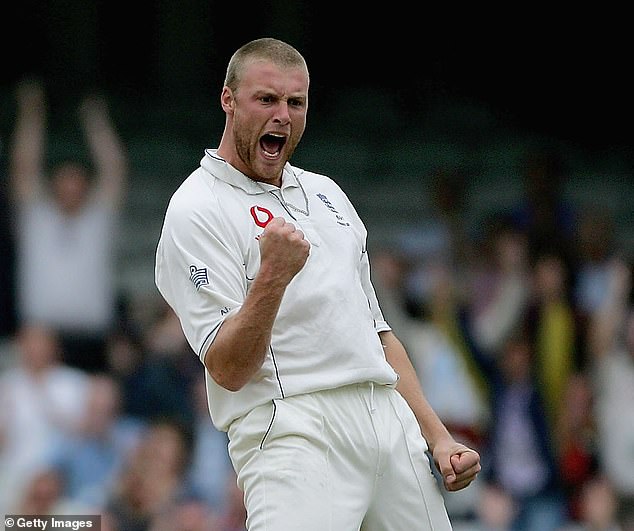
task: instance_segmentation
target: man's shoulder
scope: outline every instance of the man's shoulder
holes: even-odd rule
[[[345,193],[342,188],[334,179],[327,175],[295,166],[290,166],[295,175],[302,183],[307,188],[312,191],[318,192],[326,190],[336,191],[345,195]]]
[[[199,167],[190,174],[178,187],[173,193],[169,201],[165,215],[165,224],[172,227],[179,227],[185,230],[191,230],[192,225],[210,230],[221,227],[225,227],[229,224],[239,224],[240,217],[232,215],[244,205],[249,196],[215,176],[204,168]]]
[[[215,191],[215,178],[200,167],[190,173],[178,186],[173,192],[169,201],[168,211],[172,213],[176,212],[185,211],[190,212],[214,201]]]
[[[209,187],[209,184],[213,183],[213,175],[209,181],[210,182],[205,182],[202,167],[198,167],[191,172],[178,186],[173,193],[172,198],[180,199],[184,196],[196,196],[204,189]]]

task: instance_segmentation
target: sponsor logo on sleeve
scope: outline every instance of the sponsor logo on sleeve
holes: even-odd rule
[[[194,285],[198,291],[202,286],[209,285],[208,272],[206,267],[198,268],[194,265],[189,266],[190,275],[189,279]]]

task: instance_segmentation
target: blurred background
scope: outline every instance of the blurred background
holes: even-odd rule
[[[224,435],[211,429],[201,397],[200,365],[188,349],[174,315],[163,305],[153,284],[154,253],[169,196],[220,138],[225,120],[218,103],[227,62],[234,50],[253,37],[274,36],[292,43],[305,55],[312,75],[308,127],[292,163],[333,177],[349,195],[368,228],[374,279],[386,317],[409,348],[429,399],[455,433],[481,449],[485,466],[481,483],[446,499],[457,529],[586,529],[595,520],[630,530],[634,508],[634,418],[624,405],[634,403],[634,334],[631,281],[634,246],[634,152],[631,136],[633,113],[630,46],[625,14],[607,6],[554,14],[552,7],[519,6],[514,13],[481,7],[380,5],[296,1],[242,2],[238,5],[203,0],[120,2],[27,0],[5,6],[0,24],[3,55],[0,77],[0,378],[0,467],[0,508],[47,512],[62,507],[99,511],[112,529],[242,529],[244,515],[226,455]],[[30,208],[47,195],[32,194],[35,179],[47,190],[62,162],[83,163],[108,209],[76,210],[73,223],[51,210]],[[92,298],[110,302],[102,308],[80,305]],[[47,306],[45,294],[68,303],[63,307]],[[598,509],[586,500],[602,499]]]

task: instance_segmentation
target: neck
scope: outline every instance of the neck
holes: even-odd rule
[[[245,176],[254,181],[271,185],[281,187],[282,183],[282,172],[274,179],[264,178],[253,173],[250,168],[246,165],[236,152],[236,151],[223,145],[222,141],[220,146],[216,151],[216,155],[237,170],[244,174]]]

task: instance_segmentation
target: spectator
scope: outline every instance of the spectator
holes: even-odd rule
[[[575,243],[575,268],[577,272],[574,289],[575,303],[582,315],[588,318],[600,308],[604,301],[610,277],[611,261],[618,249],[616,238],[614,222],[610,213],[603,209],[595,207],[583,211],[577,229]]]
[[[45,163],[46,104],[43,87],[36,81],[22,81],[17,88],[17,120],[10,155],[10,174],[12,198],[18,215],[17,234],[17,291],[19,320],[46,324],[58,332],[64,346],[64,361],[79,368],[94,371],[105,369],[105,341],[114,317],[116,290],[114,274],[114,240],[116,220],[122,197],[127,168],[126,156],[109,117],[105,101],[98,96],[89,96],[82,101],[79,115],[95,163],[96,179],[92,184],[88,168],[76,159],[65,161],[53,168],[49,190],[44,181]]]
[[[191,348],[187,342],[179,320],[175,313],[162,299],[158,304],[158,314],[143,333],[143,344],[147,355],[146,362],[143,368],[145,374],[144,383],[145,397],[154,415],[162,415],[179,418],[188,425],[192,425],[194,421],[193,397],[191,389],[200,373],[198,361],[191,354]],[[165,387],[171,390],[167,395],[164,391]]]
[[[192,461],[189,470],[190,482],[197,493],[214,511],[220,512],[227,502],[227,486],[229,478],[235,477],[228,453],[228,439],[227,434],[216,429],[210,419],[208,409],[204,375],[200,374],[192,389],[194,395],[195,417]]]
[[[5,370],[0,377],[0,473],[0,508],[13,504],[20,498],[32,475],[41,469],[50,457],[51,448],[62,439],[77,430],[83,414],[88,382],[86,374],[77,369],[69,367],[60,362],[60,350],[55,334],[47,328],[33,325],[23,325],[17,334],[18,364]]]
[[[227,502],[220,516],[220,520],[219,531],[246,531],[246,524],[247,514],[243,497],[243,491],[239,489],[235,473],[229,479],[227,483]]]
[[[425,298],[426,279],[425,270],[428,264],[439,261],[447,263],[454,269],[464,267],[469,253],[465,215],[466,181],[462,168],[437,167],[430,173],[429,181],[425,180],[423,203],[424,205],[429,194],[429,205],[425,205],[417,221],[403,229],[398,242],[402,252],[410,261],[410,271],[406,272],[405,284],[408,304],[414,308]]]
[[[562,483],[567,500],[569,517],[576,520],[579,516],[580,506],[582,495],[582,487],[597,471],[598,465],[597,456],[598,448],[596,420],[594,414],[594,401],[592,385],[586,374],[582,373],[576,373],[570,378],[562,401],[561,415],[554,434],[558,451],[558,461]]]
[[[113,489],[105,508],[106,512],[111,515],[118,527],[127,531],[147,531],[155,521],[162,520],[193,494],[187,479],[191,448],[191,438],[186,428],[179,422],[168,419],[157,419],[149,427],[128,459],[116,481]]]
[[[573,288],[574,303],[577,310],[579,323],[583,334],[579,357],[584,366],[592,357],[587,348],[588,340],[586,335],[595,314],[603,305],[608,294],[613,262],[620,254],[621,250],[616,237],[615,224],[612,213],[595,205],[582,212],[577,229],[575,241],[574,270],[575,274]]]
[[[589,336],[590,350],[593,356],[593,368],[596,402],[595,412],[599,442],[598,446],[600,465],[616,491],[619,507],[619,521],[626,531],[634,528],[634,427],[634,306],[631,301],[632,289],[632,279],[631,266],[623,260],[615,259],[611,265],[610,280],[604,302],[593,317]]]
[[[424,391],[430,403],[454,437],[469,445],[479,446],[489,418],[487,383],[474,354],[471,341],[465,328],[464,305],[457,292],[455,277],[449,265],[438,263],[426,269],[429,290],[419,318],[411,321],[404,338]],[[447,389],[452,389],[452,393],[447,393]]]
[[[219,525],[219,518],[204,501],[196,498],[186,498],[176,504],[169,513],[161,515],[153,521],[149,531],[234,531],[225,529]]]
[[[194,421],[194,409],[191,388],[199,373],[196,360],[191,357],[190,351],[179,323],[171,309],[161,300],[155,313],[142,322],[129,316],[109,336],[107,346],[108,370],[118,381],[123,393],[123,413],[148,421],[157,416],[176,418],[191,426]]]
[[[507,339],[499,355],[495,369],[489,376],[492,387],[492,422],[488,443],[483,452],[488,462],[483,469],[488,483],[502,489],[512,498],[516,513],[511,529],[515,531],[555,531],[565,519],[565,504],[560,487],[556,459],[541,397],[533,377],[531,364],[533,354],[530,342],[522,333]]]
[[[524,324],[531,340],[534,356],[533,364],[539,390],[543,397],[543,402],[552,435],[559,422],[566,388],[571,375],[579,370],[581,364],[578,358],[578,338],[579,334],[576,311],[571,301],[569,281],[570,276],[563,258],[555,252],[542,250],[536,257],[533,267],[533,284],[532,297],[524,316]]]
[[[455,439],[479,451],[488,426],[490,412],[487,381],[477,358],[480,354],[476,352],[467,330],[464,303],[460,298],[454,271],[447,263],[427,263],[425,274],[428,286],[425,299],[420,304],[421,316],[415,319],[410,319],[409,326],[403,330],[403,341],[407,348],[428,401]],[[445,493],[445,504],[452,521],[472,516],[477,507],[479,486],[477,482],[462,491],[455,493]]]
[[[464,522],[454,526],[454,531],[512,531],[512,524],[516,516],[517,510],[514,502],[511,496],[502,489],[497,486],[486,483],[480,488],[475,518],[471,521]]]
[[[121,395],[116,380],[107,374],[91,375],[86,403],[86,408],[77,432],[64,439],[54,453],[50,463],[64,474],[66,487],[65,494],[73,501],[96,508],[103,507],[114,481],[132,448],[138,443],[142,427],[141,422],[121,414]]]
[[[472,335],[477,348],[487,355],[493,355],[501,350],[502,346],[511,334],[520,324],[529,301],[530,287],[530,269],[528,240],[526,234],[515,226],[507,216],[501,213],[495,213],[488,221],[484,241],[482,245],[484,258],[482,264],[475,264],[471,277],[469,321]]]
[[[144,384],[146,360],[146,354],[140,332],[133,326],[127,325],[119,327],[111,333],[108,339],[106,351],[107,353],[108,373],[116,380],[121,393],[121,412],[125,415],[141,419],[149,419],[152,415],[151,407],[148,403],[147,396]]]
[[[75,503],[64,495],[65,488],[63,476],[57,469],[45,467],[36,472],[30,479],[27,485],[22,498],[12,512],[17,514],[34,515],[91,514],[93,507]]]
[[[605,476],[599,475],[584,483],[581,488],[580,511],[579,519],[561,528],[560,531],[629,531],[633,528],[625,528],[620,525],[617,518],[618,510],[618,501],[613,487],[609,481]]]

